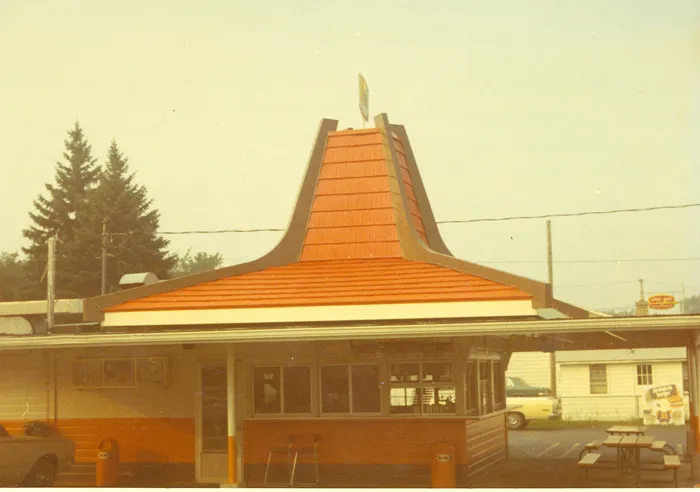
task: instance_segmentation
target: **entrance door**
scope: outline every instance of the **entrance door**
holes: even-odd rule
[[[199,452],[198,481],[205,483],[226,483],[228,479],[227,458],[227,377],[225,363],[216,363],[202,366],[200,374],[199,413]]]

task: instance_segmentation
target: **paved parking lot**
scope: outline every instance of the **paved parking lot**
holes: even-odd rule
[[[595,440],[604,440],[607,435],[604,428],[540,430],[530,430],[526,428],[521,430],[509,432],[509,448],[510,456],[514,458],[545,458],[549,459],[570,458],[577,457],[586,443]],[[645,434],[652,436],[657,440],[663,440],[675,448],[680,442],[685,452],[686,446],[686,427],[664,427],[649,427]]]
[[[471,485],[476,488],[625,488],[637,486],[633,476],[626,476],[620,481],[614,472],[601,475],[592,480],[582,477],[577,463],[579,455],[585,444],[593,440],[603,440],[607,436],[604,426],[600,428],[588,428],[545,430],[522,430],[509,432],[509,450],[510,458],[503,466]],[[680,442],[685,450],[686,429],[684,427],[650,427],[645,434],[666,441],[674,447]],[[690,466],[686,462],[679,473],[679,486],[684,487],[693,487],[696,482],[690,477]],[[668,487],[673,485],[668,482],[664,484],[645,483],[643,487]],[[602,453],[614,455],[615,451],[606,448]]]

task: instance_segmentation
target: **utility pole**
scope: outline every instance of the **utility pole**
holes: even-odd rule
[[[48,333],[51,333],[53,329],[55,316],[54,309],[55,311],[55,256],[56,238],[51,236],[48,240],[47,276],[47,325]]]
[[[108,236],[107,229],[108,219],[104,218],[102,223],[101,260],[101,293],[103,296],[106,292],[107,282],[107,248]]]
[[[684,282],[682,282],[681,287],[681,297],[680,306],[681,314],[685,314],[685,297],[684,286]]]
[[[548,282],[552,289],[552,296],[553,294],[553,266],[552,243],[551,224],[551,220],[547,220],[546,226],[547,232],[547,254],[548,276]],[[556,359],[556,354],[553,349],[550,353],[550,389],[553,397],[557,397]]]

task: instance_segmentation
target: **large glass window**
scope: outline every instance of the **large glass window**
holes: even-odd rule
[[[254,367],[253,372],[254,414],[310,414],[311,412],[311,371],[309,366],[275,366],[273,367]]]
[[[391,363],[390,414],[449,414],[456,413],[456,397],[454,383],[453,364],[449,362],[413,362],[409,363]]]
[[[206,452],[227,452],[227,378],[225,367],[203,367],[201,371],[202,440],[202,450]]]
[[[328,414],[359,413],[379,413],[381,409],[381,390],[379,366],[375,364],[356,364],[352,365],[323,365],[320,369],[321,397],[321,412]]]

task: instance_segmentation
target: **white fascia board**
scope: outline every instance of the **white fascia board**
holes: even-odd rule
[[[103,327],[184,326],[277,323],[291,323],[344,322],[422,319],[477,318],[537,316],[537,312],[532,306],[532,300],[519,300],[515,301],[497,301],[403,304],[296,307],[182,310],[106,312]]]

